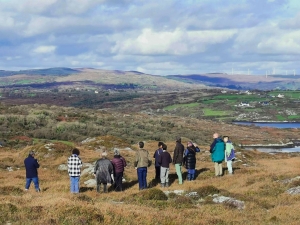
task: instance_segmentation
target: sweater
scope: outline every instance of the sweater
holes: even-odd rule
[[[165,168],[169,168],[169,164],[172,163],[172,159],[170,153],[165,150],[163,150],[162,154],[160,154],[158,161],[158,162],[160,166]]]
[[[148,155],[149,157],[149,152],[147,150],[143,149],[139,149],[136,153],[135,162],[134,161],[134,166],[139,168],[142,167],[148,167],[149,160]]]

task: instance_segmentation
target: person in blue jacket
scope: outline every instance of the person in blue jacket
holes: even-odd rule
[[[220,138],[218,133],[214,133],[213,136],[214,140],[211,145],[210,148],[211,157],[213,162],[214,162],[215,172],[215,176],[221,176],[223,175],[222,162],[224,161],[225,155],[224,153],[225,149],[225,145],[224,141]]]
[[[24,161],[26,172],[26,182],[25,189],[27,192],[29,188],[32,181],[34,182],[35,188],[37,192],[40,192],[38,175],[38,171],[37,170],[39,167],[40,166],[37,160],[37,159],[34,158],[35,154],[35,152],[34,151],[30,151],[28,156]]]
[[[162,142],[158,142],[158,148],[155,152],[153,156],[153,157],[155,160],[155,178],[158,182],[160,179],[160,172],[161,168],[159,167],[161,167],[159,163],[158,164],[158,160],[160,156],[163,152],[163,147],[164,143]]]
[[[187,180],[190,181],[194,180],[195,179],[195,175],[196,159],[196,152],[200,152],[200,150],[197,145],[195,145],[192,141],[188,141],[186,151],[185,149],[184,156],[184,164],[186,168],[188,173],[187,176]]]

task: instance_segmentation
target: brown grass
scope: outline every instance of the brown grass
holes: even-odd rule
[[[0,161],[13,166],[14,171],[11,172],[0,166],[0,224],[5,224],[9,221],[13,224],[124,224],[164,224],[169,225],[184,224],[298,224],[300,217],[298,210],[300,206],[300,196],[292,196],[285,193],[288,188],[300,185],[297,181],[286,184],[278,181],[297,176],[299,172],[299,156],[288,157],[288,155],[280,156],[275,156],[253,151],[242,151],[238,157],[243,161],[234,163],[234,176],[228,176],[226,169],[223,177],[215,178],[213,164],[208,157],[208,153],[203,151],[197,155],[197,167],[198,173],[195,181],[189,182],[179,185],[173,164],[170,169],[171,186],[167,188],[162,188],[157,184],[152,183],[154,188],[143,191],[138,191],[138,185],[136,181],[136,172],[133,166],[134,151],[120,150],[128,162],[128,166],[125,171],[126,183],[126,190],[122,192],[97,193],[95,189],[85,187],[84,181],[93,177],[88,175],[81,178],[81,193],[77,195],[69,194],[69,178],[67,172],[60,172],[56,169],[61,163],[65,163],[70,152],[64,151],[55,156],[45,158],[42,150],[37,156],[41,165],[39,172],[41,193],[36,193],[32,185],[28,192],[23,191],[25,183],[25,172],[23,164],[23,160],[30,148],[28,147],[17,151],[0,148]],[[245,210],[239,210],[228,204],[216,204],[212,202],[212,194],[217,194],[235,198],[245,202]],[[80,146],[82,161],[91,163],[99,157],[99,152]],[[187,192],[194,191],[198,193],[199,198],[192,198],[170,194],[168,198],[162,191],[183,190]],[[147,142],[145,148],[149,150],[151,157],[157,147],[157,142]],[[155,172],[153,166],[149,168],[147,180],[150,184],[153,179]],[[175,148],[175,142],[167,142],[170,153]],[[113,158],[110,150],[108,158]],[[134,149],[137,146],[128,146]],[[246,155],[245,159],[240,156]],[[247,161],[247,166],[243,165]],[[183,172],[187,171],[183,167]]]

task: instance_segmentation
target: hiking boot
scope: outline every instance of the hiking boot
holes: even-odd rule
[[[169,187],[169,183],[167,181],[165,184],[165,187]]]
[[[161,187],[165,187],[165,183],[161,183]]]

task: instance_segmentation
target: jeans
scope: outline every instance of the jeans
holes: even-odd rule
[[[147,167],[140,167],[138,168],[137,169],[137,173],[139,185],[139,189],[141,190],[142,189],[146,189],[147,187],[147,179],[146,181],[147,175]]]
[[[31,178],[26,178],[26,182],[25,189],[29,189],[31,183],[33,180],[33,182],[35,186],[36,191],[40,191],[39,186],[39,182],[38,177],[35,177]]]
[[[80,177],[78,176],[71,176],[70,179],[70,189],[71,193],[79,193],[79,183]]]
[[[175,164],[175,167],[179,182],[179,184],[182,184],[182,175],[181,164]]]
[[[187,176],[187,180],[190,181],[195,179],[195,169],[188,169],[188,171],[186,172],[188,172]]]

